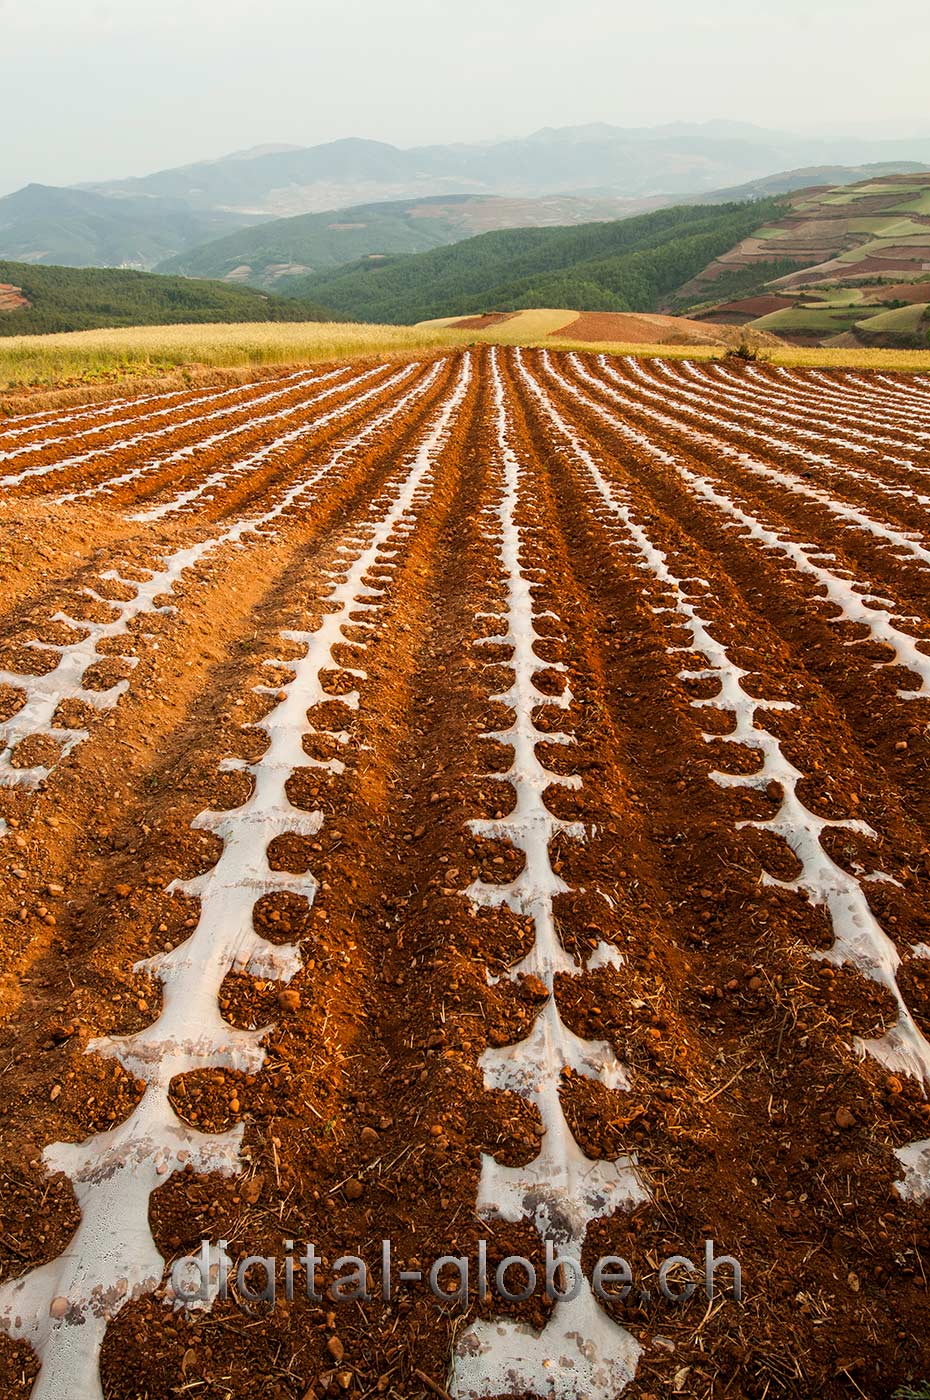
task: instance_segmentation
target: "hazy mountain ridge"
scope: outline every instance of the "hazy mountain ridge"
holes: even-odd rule
[[[258,219],[211,210],[194,210],[182,202],[147,197],[114,199],[89,191],[32,184],[0,200],[0,258],[39,264],[149,268],[181,248],[194,246]]]
[[[80,266],[164,267],[200,275],[241,277],[263,287],[276,285],[268,267],[322,270],[366,255],[404,253],[447,244],[487,227],[548,226],[553,221],[543,201],[568,201],[561,223],[617,217],[679,202],[765,196],[795,186],[787,172],[806,169],[814,179],[839,182],[835,161],[861,168],[863,161],[888,160],[899,170],[930,160],[930,137],[912,141],[814,140],[732,121],[629,129],[600,124],[538,131],[525,138],[484,144],[433,145],[402,149],[385,142],[350,138],[312,147],[264,146],[140,177],[66,189],[32,184],[0,200],[0,257],[35,263]],[[278,230],[266,240],[244,237],[244,252],[238,253],[235,239],[225,250],[184,258],[191,250],[278,217],[348,210],[345,222],[356,222],[364,205],[371,238],[346,228],[344,246],[319,229]],[[471,220],[458,210],[428,230],[421,221],[430,210],[371,213],[373,204],[475,199]],[[503,209],[497,224],[480,222],[496,199],[525,205],[518,220]]]
[[[446,246],[483,232],[514,228],[539,228],[612,221],[678,203],[719,203],[767,198],[814,184],[843,185],[888,173],[888,164],[851,167],[815,167],[769,176],[746,185],[677,201],[668,196],[636,199],[584,199],[572,196],[544,196],[529,200],[499,196],[453,196],[372,204],[266,222],[193,248],[160,264],[158,271],[229,280],[287,293],[289,280],[296,276],[315,275],[366,258],[409,254]],[[914,171],[927,168],[911,162]]]
[[[727,122],[632,129],[604,126],[545,129],[525,138],[488,144],[429,145],[404,149],[379,141],[352,137],[307,148],[276,150],[250,157],[249,152],[131,179],[99,183],[86,187],[107,195],[151,194],[185,200],[192,207],[284,214],[308,213],[363,203],[437,195],[479,193],[531,197],[556,193],[606,197],[635,197],[662,194],[697,194],[767,176],[777,171],[824,164],[853,165],[876,161],[930,161],[930,137],[906,141],[808,138]]]

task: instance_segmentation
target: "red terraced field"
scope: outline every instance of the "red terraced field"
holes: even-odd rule
[[[308,367],[242,386],[176,391],[12,419],[0,426],[0,1038],[0,1370],[3,1396],[56,1400],[359,1396],[505,1400],[637,1397],[879,1397],[930,1377],[926,1321],[930,1183],[930,798],[930,380],[901,376],[484,348],[418,362]],[[313,1243],[321,1259],[318,1296],[248,1301],[234,1267],[246,1255],[283,1261]],[[659,1266],[673,1255],[703,1261],[706,1242],[741,1265],[742,1298],[732,1296],[730,1265],[678,1304],[662,1296]],[[563,1296],[502,1297],[495,1271],[515,1255],[545,1276],[548,1250]],[[370,1267],[370,1296],[349,1301],[327,1293],[349,1255]],[[442,1255],[478,1261],[485,1247],[488,1282],[463,1297],[458,1265],[424,1278]],[[187,1306],[176,1290],[196,1272],[172,1267],[208,1244],[205,1295]],[[632,1286],[597,1291],[604,1256],[630,1261]],[[382,1240],[391,1240],[394,1288],[382,1292]]]

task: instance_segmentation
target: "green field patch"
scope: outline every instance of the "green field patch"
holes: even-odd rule
[[[925,188],[915,199],[906,201],[893,207],[894,212],[910,213],[924,215],[930,215],[930,190]]]
[[[860,190],[852,190],[825,197],[811,207],[816,209],[818,205],[822,207],[851,207],[864,200],[871,200],[876,198],[876,192],[867,192]]]
[[[872,197],[882,195],[894,195],[901,192],[918,191],[926,188],[926,182],[920,179],[910,182],[882,181],[872,182],[855,186],[853,192],[860,197]]]
[[[861,288],[847,288],[805,289],[806,303],[816,295],[818,308],[861,306],[864,301],[864,293]]]
[[[919,238],[930,243],[930,227],[911,219],[903,219],[887,226],[883,232],[883,237],[892,238],[896,241],[902,238],[908,239],[912,237]]]
[[[753,329],[767,331],[777,335],[781,333],[803,333],[821,335],[839,334],[849,329],[862,319],[862,306],[803,306],[770,313],[750,323]]]
[[[850,232],[859,232],[877,234],[881,234],[903,222],[898,215],[889,214],[865,216],[849,219],[848,228]]]
[[[870,257],[881,258],[898,257],[889,253],[892,248],[903,248],[909,252],[913,250],[915,262],[921,262],[924,249],[930,262],[930,228],[917,236],[886,238],[870,240],[856,248],[838,255],[838,260],[847,263],[854,263]]]
[[[915,303],[906,306],[880,312],[857,323],[860,328],[872,331],[903,333],[916,333],[927,322],[930,315],[930,306],[926,303]]]

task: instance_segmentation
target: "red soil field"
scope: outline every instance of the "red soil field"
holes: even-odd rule
[[[891,300],[898,300],[914,304],[925,302],[930,302],[930,280],[917,283],[902,283],[872,288],[863,289],[863,300],[867,303],[873,303]]]
[[[598,342],[688,344],[715,343],[715,337],[703,323],[685,318],[652,314],[593,312],[583,312],[573,321],[551,334],[551,338]]]
[[[873,273],[886,273],[894,271],[903,271],[920,272],[922,263],[928,264],[923,268],[925,272],[930,265],[930,247],[919,256],[907,256],[908,250],[904,249],[896,250],[903,255],[896,257],[889,249],[889,255],[880,257],[868,257],[849,266],[849,276],[853,277]]]
[[[11,284],[0,283],[0,312],[13,311],[30,305],[28,299],[22,295],[22,289]]]
[[[0,1386],[4,1400],[264,1399],[457,1400],[880,1398],[930,1375],[926,1298],[930,1251],[930,796],[930,378],[481,348],[410,363],[304,367],[233,387],[186,389],[21,416],[0,423]],[[231,1293],[188,1308],[172,1293],[171,1268],[208,1240],[237,1260],[316,1247],[326,1288],[340,1256],[359,1255],[373,1273],[369,1299],[283,1297],[271,1304]],[[720,1269],[717,1298],[664,1299],[657,1270],[673,1254],[701,1261],[708,1241],[742,1266],[741,1301]],[[547,1246],[578,1271],[577,1300],[505,1300],[493,1284],[498,1264],[524,1255],[544,1278]],[[446,1266],[441,1300],[414,1278],[444,1254],[471,1260],[472,1295],[462,1302]],[[634,1287],[595,1296],[595,1262],[610,1254],[630,1261]],[[393,1245],[394,1293],[381,1295],[381,1240]],[[479,1241],[487,1242],[489,1288],[475,1286]]]
[[[451,323],[452,328],[480,330],[495,326],[512,319],[516,313],[495,312],[482,315],[468,317]]]
[[[930,244],[912,244],[890,245],[882,260],[899,261],[911,261],[917,264],[924,264],[924,271],[930,271]]]
[[[719,308],[720,311],[744,314],[752,318],[759,317],[773,312],[791,307],[795,302],[790,298],[780,297],[776,295],[761,295],[755,297],[729,302]]]

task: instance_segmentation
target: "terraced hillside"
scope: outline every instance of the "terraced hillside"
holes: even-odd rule
[[[749,325],[801,343],[831,343],[831,338],[852,335],[845,343],[927,345],[930,332],[930,174],[888,175],[843,188],[811,189],[787,196],[790,211],[713,261],[671,299],[670,305],[693,316],[699,308],[710,319],[732,324]]]
[[[480,347],[420,361],[297,368],[233,388],[174,391],[21,417],[0,425],[0,1053],[0,1322],[0,1391],[11,1400],[166,1400],[170,1397],[589,1397],[879,1397],[930,1377],[926,1319],[930,1184],[930,798],[930,380]],[[741,1265],[740,1301],[731,1264],[678,1304],[658,1284],[680,1291],[708,1245]],[[285,1298],[284,1270],[312,1242],[321,1258],[315,1294]],[[597,1283],[605,1255],[630,1261],[633,1285]],[[346,1274],[346,1255],[360,1258],[354,1301],[321,1291]],[[276,1303],[257,1296],[275,1258],[280,1265]],[[383,1290],[383,1240],[391,1241],[392,1288]],[[542,1296],[548,1253],[560,1297]]]

